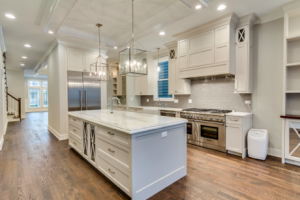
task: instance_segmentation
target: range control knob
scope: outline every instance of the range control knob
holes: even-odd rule
[[[211,120],[214,118],[210,117],[210,121]]]
[[[217,122],[219,119],[220,118],[216,118]]]
[[[220,121],[224,121],[224,119],[220,119]]]

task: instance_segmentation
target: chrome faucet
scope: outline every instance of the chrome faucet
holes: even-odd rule
[[[158,104],[157,102],[157,106],[160,107],[164,104],[160,102],[160,98],[158,98],[159,102]]]
[[[120,100],[119,98],[115,97],[114,96],[111,100],[111,112],[109,113],[113,113],[113,100],[116,99],[117,100],[119,105],[121,105]]]

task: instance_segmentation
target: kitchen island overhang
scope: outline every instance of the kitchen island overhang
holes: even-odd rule
[[[122,111],[115,111],[112,115],[109,110],[99,110],[95,111],[83,111],[69,112],[69,145],[74,149],[121,189],[133,199],[147,199],[173,183],[187,174],[187,155],[186,126],[187,120],[179,118],[173,118],[147,114]]]

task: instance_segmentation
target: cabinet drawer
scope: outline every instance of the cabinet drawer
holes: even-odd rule
[[[100,155],[98,155],[98,168],[100,171],[117,185],[128,193],[130,192],[130,178],[131,174],[125,170],[120,169],[114,166]]]
[[[82,152],[82,144],[72,137],[74,135],[70,135],[69,140],[69,145],[77,151],[77,152],[81,154]]]
[[[128,111],[131,112],[143,113],[143,108],[139,108],[130,107],[129,106]]]
[[[226,116],[226,124],[239,125],[241,125],[242,127],[243,123],[243,118],[239,117],[230,116]]]
[[[79,119],[75,117],[69,116],[69,122],[73,125],[81,129],[82,127],[82,120]]]
[[[113,109],[115,110],[126,111],[126,107],[124,106],[114,106]],[[110,108],[109,107],[109,109],[110,109]]]
[[[130,147],[131,143],[131,135],[115,130],[101,126],[99,126],[98,129],[97,133],[101,136],[105,137],[120,144]]]
[[[110,142],[109,142],[103,137],[98,136],[97,139],[97,141],[98,153],[103,154],[114,161],[120,166],[124,168],[129,171],[131,170],[130,163],[130,148],[124,146],[112,141]]]
[[[76,139],[80,141],[82,140],[82,133],[81,129],[78,129],[80,128],[73,126],[75,125],[69,124],[69,132],[73,134]]]

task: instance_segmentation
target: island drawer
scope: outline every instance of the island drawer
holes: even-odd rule
[[[139,108],[129,107],[128,110],[130,112],[143,113],[143,108]]]
[[[131,143],[131,135],[115,130],[101,126],[98,126],[98,130],[97,132],[99,135],[109,139],[123,145],[130,147]]]
[[[69,116],[69,123],[74,125],[75,126],[81,129],[82,127],[82,120],[79,119],[71,116]]]
[[[72,137],[72,135],[70,135],[69,138],[69,145],[79,153],[81,154],[83,149],[82,144]]]
[[[77,140],[81,141],[82,139],[82,133],[81,129],[78,129],[80,128],[73,126],[75,125],[69,124],[69,132],[72,134],[74,134],[74,137],[78,139]]]
[[[130,181],[131,173],[130,173],[123,169],[113,166],[113,164],[100,155],[98,155],[98,169],[106,176],[122,189],[122,190],[128,194],[130,194]]]
[[[115,110],[126,111],[126,106],[119,106],[115,105],[117,106],[113,106],[114,111]],[[109,108],[110,110],[110,107]]]
[[[115,163],[121,167],[122,167],[130,172],[131,168],[131,152],[130,148],[124,146],[117,143],[113,141],[108,141],[103,137],[98,136],[97,139],[97,141],[98,153],[101,154],[115,162]]]
[[[243,123],[243,118],[241,117],[230,116],[226,116],[226,122],[227,124],[236,125],[241,125],[242,127]]]

